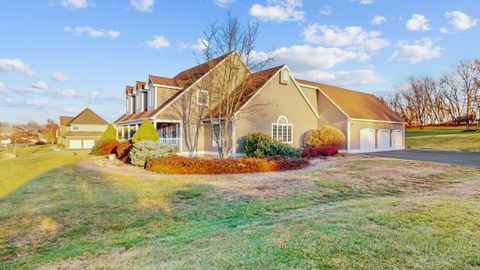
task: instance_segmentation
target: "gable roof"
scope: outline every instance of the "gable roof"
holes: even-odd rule
[[[75,118],[76,117],[70,116],[60,116],[60,125],[62,126],[66,126],[69,122]]]
[[[296,80],[301,84],[310,86],[317,88],[345,113],[348,117],[358,119],[373,120],[395,122],[406,122],[398,114],[394,112],[383,102],[373,95],[323,84],[318,83],[305,80]]]
[[[90,109],[88,108],[87,108],[79,114],[66,124],[68,125],[77,124],[87,124],[102,125],[106,125],[109,123],[106,121]]]
[[[182,89],[185,85],[185,82],[179,79],[177,79],[162,77],[153,75],[149,75],[149,79],[153,84],[169,86],[176,87],[182,87]]]
[[[145,82],[140,81],[136,81],[136,85],[135,89],[138,90],[144,89],[145,83]]]
[[[134,87],[132,86],[126,86],[125,91],[125,95],[133,94],[134,90]]]
[[[132,114],[124,114],[113,122],[116,123],[147,118],[154,117],[158,113],[168,106],[179,96],[189,89],[189,87],[205,75],[216,66],[224,59],[233,54],[233,52],[228,54],[223,55],[205,63],[196,66],[187,70],[183,71],[178,74],[173,78],[169,78],[161,77],[150,75],[152,77],[157,77],[160,81],[172,83],[174,81],[183,87],[183,88],[179,90],[154,110],[150,111],[145,111]]]

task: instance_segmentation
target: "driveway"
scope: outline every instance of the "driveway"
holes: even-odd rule
[[[415,160],[435,162],[461,165],[480,168],[480,152],[460,152],[450,151],[428,150],[417,150],[409,149],[406,150],[382,152],[370,153],[369,155],[380,157],[394,158],[398,159]]]

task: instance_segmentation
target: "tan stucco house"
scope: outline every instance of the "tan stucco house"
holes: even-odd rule
[[[229,132],[233,139],[232,151],[234,155],[241,155],[243,148],[243,138],[253,132],[262,132],[281,142],[301,148],[303,135],[308,131],[326,125],[341,129],[347,138],[347,143],[342,151],[354,153],[381,151],[404,148],[405,123],[402,118],[392,111],[382,102],[373,95],[294,78],[288,66],[284,65],[253,73],[248,68],[237,53],[231,53],[181,72],[173,78],[167,78],[150,75],[145,82],[137,81],[134,86],[127,86],[124,92],[126,108],[126,113],[114,121],[121,136],[129,140],[144,119],[151,120],[158,132],[162,142],[172,145],[182,154],[189,154],[182,135],[183,122],[176,108],[183,95],[193,94],[197,96],[196,103],[192,106],[201,106],[209,91],[202,86],[202,82],[218,75],[227,61],[238,64],[238,72],[245,72],[245,80],[231,86],[233,95],[238,85],[244,83],[249,86],[246,97],[238,111],[238,115],[247,114],[234,120]],[[197,154],[217,155],[217,150],[212,138],[216,127],[206,119],[199,135]],[[243,110],[256,105],[255,112]]]
[[[99,140],[106,129],[109,123],[106,121],[90,109],[87,108],[76,116],[60,116],[60,123],[57,136],[58,143],[64,145],[66,149],[90,149],[94,146],[95,142]]]

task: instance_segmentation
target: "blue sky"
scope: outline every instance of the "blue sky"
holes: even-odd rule
[[[382,95],[392,91],[411,75],[421,76],[425,75],[438,76],[447,71],[460,60],[477,58],[480,33],[480,1],[474,0],[423,0],[182,0],[15,0],[0,3],[0,31],[2,38],[0,45],[0,121],[17,122],[32,120],[43,122],[48,118],[58,119],[59,115],[74,115],[89,106],[110,122],[125,112],[122,94],[124,86],[138,80],[145,80],[148,74],[171,76],[195,64],[194,52],[199,49],[198,40],[210,22],[223,19],[229,10],[244,23],[254,19],[260,21],[260,33],[255,54],[260,58],[265,51],[274,51],[277,56],[277,64],[288,64],[297,77]]]

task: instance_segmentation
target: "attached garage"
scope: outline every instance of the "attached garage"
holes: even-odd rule
[[[86,149],[91,149],[94,145],[95,144],[95,140],[83,140],[83,148]]]
[[[360,132],[360,147],[361,151],[365,151],[366,152],[375,150],[375,131],[372,129],[362,129]]]
[[[382,129],[381,129],[377,131],[377,149],[380,151],[385,150],[389,150],[390,148],[390,130]]]
[[[69,139],[68,140],[68,149],[90,149],[94,146],[95,142],[95,139],[83,139],[75,138],[71,138]]]

